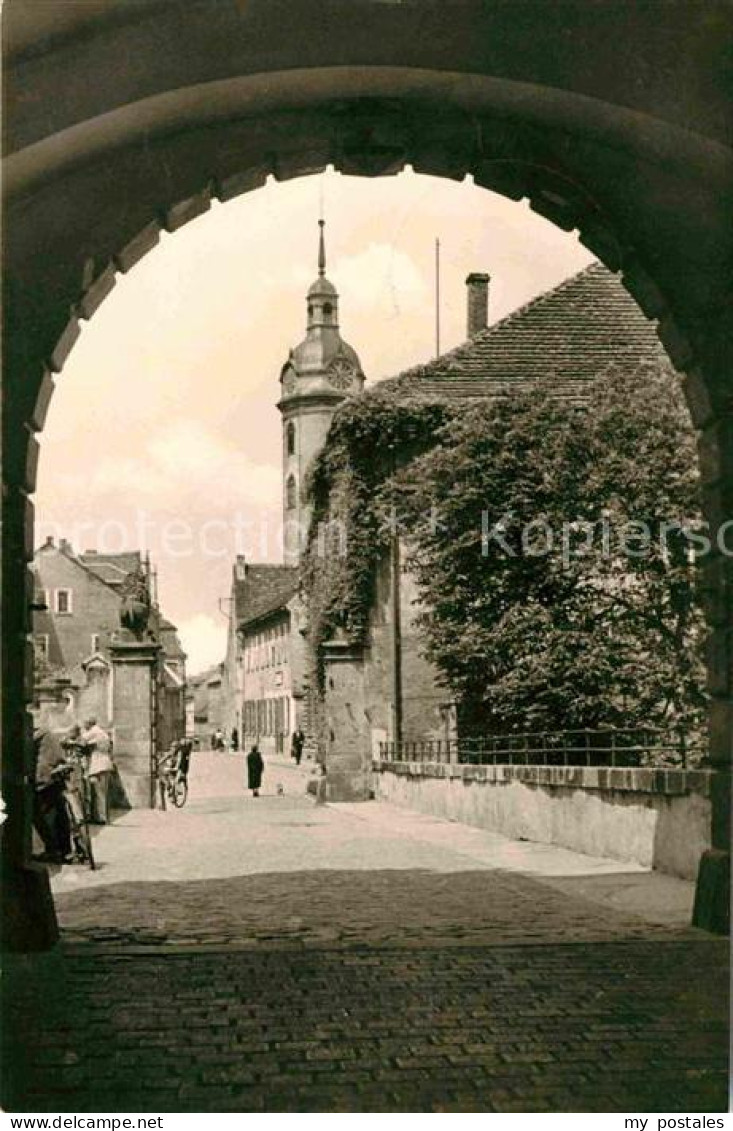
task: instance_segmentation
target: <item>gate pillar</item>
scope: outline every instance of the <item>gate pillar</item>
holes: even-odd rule
[[[154,757],[157,746],[157,674],[161,649],[159,644],[152,642],[117,640],[111,646],[113,676],[112,693],[113,745],[115,763],[126,802],[132,807],[154,807]]]
[[[337,639],[322,644],[325,673],[325,723],[326,727],[324,801],[347,802],[367,800],[371,797],[371,762],[370,735],[365,710],[363,656],[363,648]]]

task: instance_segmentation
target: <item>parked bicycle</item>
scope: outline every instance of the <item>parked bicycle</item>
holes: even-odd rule
[[[188,794],[188,776],[191,754],[193,747],[193,741],[189,739],[181,739],[174,743],[170,750],[160,756],[157,761],[156,772],[161,809],[165,810],[169,800],[175,808],[181,808],[186,802]]]
[[[68,817],[70,832],[72,863],[87,864],[92,871],[96,868],[89,825],[91,816],[91,790],[86,771],[87,759],[84,749],[74,744],[64,745],[67,761],[54,771],[54,775],[63,781],[63,799]]]

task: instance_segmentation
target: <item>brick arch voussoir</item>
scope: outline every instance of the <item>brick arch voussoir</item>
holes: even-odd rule
[[[613,220],[576,180],[559,169],[497,146],[495,137],[487,146],[480,123],[470,122],[463,131],[442,131],[439,145],[418,141],[408,135],[403,122],[394,114],[381,123],[349,123],[348,130],[331,138],[329,145],[271,153],[264,162],[223,177],[205,177],[200,190],[162,208],[100,268],[90,258],[83,268],[78,300],[74,303],[41,376],[33,413],[23,426],[29,437],[22,487],[33,494],[38,458],[37,433],[42,432],[56,383],[83,327],[113,290],[118,274],[126,274],[159,243],[163,232],[174,233],[209,210],[214,199],[224,203],[266,184],[324,172],[330,165],[343,174],[368,177],[395,175],[409,166],[419,173],[461,181],[471,176],[478,185],[518,202],[526,199],[532,209],[565,232],[577,231],[580,242],[619,278],[646,317],[656,324],[657,333],[674,367],[680,371],[694,425],[703,430],[714,417],[704,371],[685,332],[675,316],[659,284],[634,249],[617,234]]]

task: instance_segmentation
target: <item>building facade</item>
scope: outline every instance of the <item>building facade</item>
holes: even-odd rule
[[[224,706],[223,683],[224,663],[219,663],[187,678],[185,700],[186,736],[197,738],[200,748],[209,748],[213,734],[220,729],[228,734]]]
[[[100,655],[108,659],[112,635],[120,629],[120,599],[118,588],[127,574],[141,566],[140,554],[113,555],[118,561],[113,567],[110,555],[100,555],[98,568],[95,554],[77,555],[68,541],[62,538],[57,545],[51,537],[35,553],[33,565],[35,588],[33,632],[36,655],[51,671],[62,671],[74,681],[83,681],[85,664],[94,656]]]
[[[154,574],[149,561],[136,551],[109,555],[90,550],[77,554],[68,540],[48,538],[35,554],[32,568],[35,581],[33,624],[36,699],[42,715],[50,724],[64,728],[93,715],[106,727],[113,727],[111,646],[120,630],[121,590],[127,576],[139,572],[144,575],[151,601],[149,632],[161,647],[156,680],[157,740],[162,749],[184,732],[186,660],[175,626],[163,616],[156,599]]]

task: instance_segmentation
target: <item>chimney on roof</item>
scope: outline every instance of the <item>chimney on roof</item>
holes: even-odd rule
[[[69,553],[73,553],[72,548],[70,542],[65,538],[61,538],[59,542],[59,549],[64,552]]]
[[[54,548],[54,537],[49,534],[46,538],[44,546],[48,548]]]
[[[235,568],[235,578],[239,581],[245,581],[247,569],[245,555],[238,554],[236,557]]]
[[[485,273],[470,273],[466,279],[467,293],[467,335],[470,340],[488,327],[488,305],[490,276]]]
[[[88,556],[96,555],[99,552],[95,549],[88,549],[85,551],[85,555]]]

